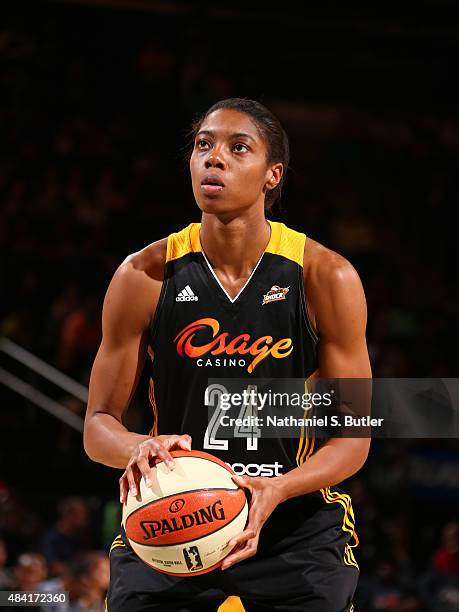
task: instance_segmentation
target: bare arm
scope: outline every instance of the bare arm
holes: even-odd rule
[[[117,468],[125,468],[136,445],[150,437],[128,431],[121,421],[136,388],[144,364],[148,340],[147,335],[150,322],[156,308],[161,288],[162,276],[161,253],[164,249],[161,241],[152,246],[149,253],[141,252],[130,257],[118,268],[110,284],[105,297],[102,318],[103,338],[92,369],[89,391],[89,397],[84,430],[84,443],[85,451],[92,460]]]
[[[366,305],[362,285],[356,272],[347,261],[314,242],[311,261],[305,262],[305,272],[311,317],[319,334],[319,366],[318,377],[323,378],[371,378],[371,371],[365,337],[366,317]],[[233,477],[236,483],[250,491],[251,497],[249,521],[245,530],[229,542],[230,546],[235,546],[234,551],[223,561],[222,570],[257,553],[260,530],[277,505],[292,497],[303,495],[343,481],[361,468],[367,458],[370,439],[333,439],[328,441],[302,465],[281,476],[272,478]]]
[[[332,253],[323,270],[311,270],[311,281],[308,285],[309,304],[315,321],[319,337],[319,378],[371,378],[371,370],[365,336],[367,314],[365,297],[359,277],[353,267],[346,260]],[[355,473],[363,466],[368,454],[370,443],[370,438],[333,438],[328,441],[300,467],[296,468],[280,478],[283,499],[308,493],[341,482]]]
[[[144,478],[146,485],[150,485],[151,459],[158,458],[165,462],[169,469],[173,469],[174,461],[169,451],[175,448],[191,450],[191,438],[187,434],[179,435],[171,433],[154,437],[128,431],[123,422],[123,417],[137,386],[144,364],[147,351],[149,328],[157,306],[161,290],[166,254],[167,238],[153,244],[128,258],[117,270],[110,284],[105,298],[102,317],[103,339],[94,363],[91,375],[88,406],[85,420],[84,435],[84,446],[87,454],[93,460],[115,468],[126,468],[119,481],[120,487],[120,502],[125,503],[129,489],[132,495],[137,495],[140,478]]]

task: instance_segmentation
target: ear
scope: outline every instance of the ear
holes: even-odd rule
[[[282,178],[283,174],[283,164],[279,162],[268,168],[267,174],[267,178],[265,184],[265,188],[269,191],[275,189],[280,182]]]

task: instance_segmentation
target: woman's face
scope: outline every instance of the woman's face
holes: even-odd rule
[[[190,161],[190,167],[193,191],[197,204],[203,212],[214,214],[240,213],[253,206],[264,207],[264,195],[266,190],[274,188],[282,175],[282,164],[267,164],[267,145],[251,118],[244,113],[233,110],[220,109],[210,114],[202,123],[194,141],[194,146]]]

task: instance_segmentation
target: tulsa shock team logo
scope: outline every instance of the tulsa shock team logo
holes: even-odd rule
[[[272,302],[286,299],[286,296],[289,290],[289,287],[284,288],[274,285],[267,293],[263,295],[263,300],[262,305]]]
[[[248,366],[247,371],[251,374],[259,363],[270,355],[278,360],[289,356],[293,350],[292,338],[283,338],[273,343],[273,336],[262,336],[253,340],[249,334],[244,333],[230,339],[228,332],[220,332],[220,325],[218,321],[212,318],[203,318],[191,323],[178,333],[174,340],[177,345],[177,351],[180,356],[196,359],[206,354],[218,355],[224,354],[229,356],[236,355],[249,355],[255,357]],[[212,341],[199,345],[193,343],[199,330],[207,330],[212,331]]]

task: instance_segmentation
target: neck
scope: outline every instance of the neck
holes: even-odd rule
[[[264,215],[264,211],[257,211],[251,214],[229,220],[223,220],[214,215],[203,213],[201,226],[200,237],[202,248],[213,267],[232,279],[248,277],[259,260],[269,241],[271,229]]]

